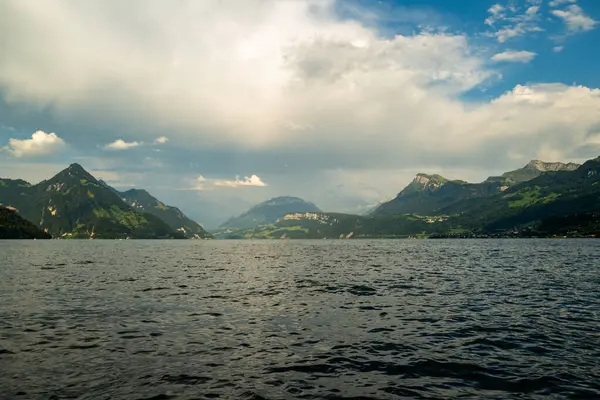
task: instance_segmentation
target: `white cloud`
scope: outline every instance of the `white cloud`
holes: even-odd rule
[[[139,142],[126,142],[121,139],[119,139],[107,145],[106,144],[105,149],[110,150],[125,150],[140,146],[142,144]]]
[[[186,190],[191,190],[198,191],[209,190],[206,185],[206,182],[208,182],[208,178],[207,180],[203,175],[199,175],[193,182],[193,183],[192,187],[188,189],[183,189]]]
[[[170,140],[167,137],[163,136],[156,138],[154,141],[155,144],[164,144],[168,142]]]
[[[560,52],[562,52],[564,50],[564,46],[555,46],[554,48],[553,46],[553,51],[557,53]]]
[[[487,34],[497,38],[498,42],[503,43],[512,38],[518,37],[530,33],[543,31],[540,25],[540,16],[539,12],[541,2],[534,0],[529,0],[527,8],[518,7],[514,4],[505,7],[501,5],[497,4],[491,7],[488,11],[489,15],[485,22],[488,25],[497,30]]]
[[[575,3],[578,1],[576,0],[553,0],[555,1],[551,1],[548,3],[550,7],[557,7],[563,4],[568,3]]]
[[[367,105],[379,95],[397,96],[401,86],[408,100],[421,96],[455,94],[471,89],[491,74],[482,68],[484,61],[470,47],[466,36],[430,33],[382,38],[373,30],[354,21],[337,20],[334,1],[245,1],[243,6],[232,2],[208,1],[187,3],[179,8],[167,2],[130,1],[124,11],[120,2],[110,1],[94,4],[63,1],[47,8],[32,0],[9,1],[0,4],[0,14],[11,15],[16,24],[0,25],[0,35],[12,38],[6,57],[0,57],[0,85],[9,89],[9,101],[26,101],[32,104],[52,104],[57,113],[65,118],[74,117],[82,107],[95,111],[90,117],[102,115],[101,120],[113,118],[132,124],[143,122],[156,130],[167,130],[189,148],[200,146],[268,147],[294,139],[303,140],[307,127],[320,127],[313,133],[347,130],[342,126],[330,129],[337,119],[336,113],[346,114],[357,106],[358,110],[351,119],[374,120],[384,104]],[[104,98],[98,88],[110,86],[110,82],[125,82]],[[287,121],[303,121],[291,129],[286,129]],[[91,52],[88,43],[97,43],[98,51]],[[428,93],[428,86],[436,86],[436,93]],[[56,59],[61,59],[61,68],[56,68]],[[44,48],[56,51],[51,57]]]
[[[256,175],[247,176],[242,179],[238,177],[232,180],[212,179],[208,179],[201,174],[191,181],[191,186],[180,190],[203,191],[207,191],[211,190],[215,187],[229,188],[248,187],[252,186],[255,187],[264,187],[268,186],[261,178]]]
[[[313,125],[308,124],[304,124],[292,121],[288,121],[284,123],[284,125],[288,130],[293,131],[309,131],[314,129]]]
[[[256,187],[264,187],[268,185],[264,182],[263,182],[261,178],[256,175],[253,175],[242,178],[244,179],[240,179],[237,176],[235,180],[218,180],[214,182],[215,186],[236,188],[237,187],[253,186]]]
[[[37,131],[32,134],[31,139],[20,140],[18,139],[10,138],[7,150],[16,157],[33,157],[52,154],[62,150],[66,145],[65,141],[59,137],[54,133],[46,133],[42,131]]]
[[[592,30],[598,23],[597,21],[586,15],[580,7],[576,5],[572,5],[563,10],[553,10],[552,14],[561,19],[566,23],[568,31],[573,33],[575,32]]]
[[[532,52],[526,51],[509,51],[511,50],[496,54],[490,58],[497,62],[512,62],[529,63],[534,59],[537,54]]]
[[[505,10],[505,8],[499,4],[495,4],[489,8],[488,12],[493,15],[497,15],[501,13],[501,12]]]
[[[491,15],[485,20],[485,24],[492,25],[497,21],[506,17],[506,13],[505,12],[506,8],[503,6],[499,4],[495,4],[489,8],[487,12]]]
[[[492,165],[506,170],[515,167],[514,153],[525,158],[558,152],[567,159],[585,143],[589,131],[600,124],[600,96],[597,89],[548,84],[518,87],[492,100],[465,100],[464,92],[478,89],[496,74],[485,51],[473,45],[466,35],[430,32],[384,37],[366,24],[337,17],[334,0],[247,1],[147,2],[142,0],[89,2],[58,0],[49,5],[33,0],[0,0],[0,15],[9,16],[10,24],[0,24],[0,37],[10,37],[0,56],[0,84],[5,102],[43,108],[51,104],[55,120],[82,120],[88,125],[130,128],[139,142],[150,143],[167,131],[174,146],[171,163],[179,165],[198,160],[198,153],[224,155],[222,164],[217,157],[205,157],[212,170],[197,168],[208,176],[231,176],[237,171],[254,171],[268,178],[269,187],[262,190],[292,191],[297,185],[292,179],[280,180],[276,188],[269,168],[285,168],[285,174],[306,173],[315,193],[331,186],[323,171],[338,168],[346,170],[394,170],[438,166],[437,173],[450,166],[483,170],[482,165]],[[498,41],[541,29],[524,6],[515,11],[506,6],[495,14],[508,14],[498,21]],[[185,184],[216,189],[216,179]],[[247,182],[253,177],[225,182]],[[169,168],[165,153],[163,169]]]

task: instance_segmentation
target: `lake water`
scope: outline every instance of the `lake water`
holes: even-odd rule
[[[319,241],[0,241],[0,399],[189,399],[218,398],[262,399],[529,398],[600,398],[600,240],[481,240],[399,241],[323,240]]]

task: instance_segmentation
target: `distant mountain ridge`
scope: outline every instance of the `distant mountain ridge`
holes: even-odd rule
[[[555,162],[551,163],[536,160],[532,160],[522,168],[507,172],[498,177],[491,177],[480,183],[470,183],[460,180],[449,180],[437,174],[432,175],[422,173],[418,173],[410,184],[406,187],[393,199],[380,205],[369,214],[373,216],[381,216],[399,214],[437,215],[444,209],[456,203],[467,200],[488,197],[503,192],[513,185],[533,179],[546,172],[559,171],[573,171],[578,168],[580,164]]]
[[[522,168],[475,184],[459,180],[449,180],[439,175],[419,173],[392,201],[382,204],[368,216],[321,212],[318,207],[297,197],[276,197],[260,203],[238,217],[230,219],[216,235],[223,238],[253,238],[257,239],[296,238],[371,238],[432,237],[549,236],[600,237],[600,156],[581,165],[570,163],[545,163],[535,159]],[[106,238],[168,238],[201,237],[191,231],[203,228],[189,219],[178,208],[165,205],[145,190],[135,189],[121,192],[96,179],[77,164],[73,164],[55,176],[36,185],[17,179],[0,179],[0,229],[0,238],[9,237]]]
[[[0,203],[12,206],[17,209],[20,215],[54,237],[70,238],[184,238],[185,234],[172,228],[164,221],[155,215],[135,208],[124,202],[115,190],[100,182],[78,164],[71,164],[70,166],[53,177],[34,185],[21,180],[0,179]]]
[[[297,197],[283,196],[273,198],[265,201],[251,208],[251,209],[237,217],[233,217],[220,226],[221,228],[238,229],[246,229],[262,225],[274,223],[280,218],[287,214],[292,213],[321,212],[319,208],[314,204]]]

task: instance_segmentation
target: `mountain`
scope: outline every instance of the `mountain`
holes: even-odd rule
[[[0,202],[15,207],[21,216],[55,237],[133,238],[183,238],[183,234],[175,231],[159,218],[152,214],[139,212],[123,202],[119,196],[97,180],[78,164],[73,164],[52,178],[33,185],[21,180],[0,179]]]
[[[572,163],[549,162],[545,162],[538,160],[532,160],[524,167],[516,170],[504,173],[501,177],[491,177],[487,180],[500,180],[505,183],[511,185],[528,181],[537,177],[546,172],[569,171],[573,171],[580,167],[580,164]]]
[[[376,217],[337,213],[314,213],[308,212],[287,214],[273,223],[246,229],[231,230],[217,234],[220,238],[241,239],[278,239],[282,238],[297,239],[327,239],[372,238],[403,238],[413,236],[425,236],[435,234],[448,234],[448,227],[442,223],[448,217],[423,217],[412,215],[397,215],[382,217]]]
[[[145,190],[133,189],[123,192],[116,191],[123,201],[130,205],[136,211],[149,213],[159,218],[170,226],[171,228],[184,234],[186,238],[204,238],[210,236],[201,225],[190,219],[178,208],[166,205],[154,197]]]
[[[364,216],[329,213],[289,213],[272,224],[231,233],[234,238],[267,238],[276,239],[284,236],[288,238],[334,238],[350,236],[354,238],[433,237],[531,237],[567,236],[574,237],[600,237],[600,157],[586,162],[577,168],[554,167],[532,179],[515,184],[490,196],[469,198],[440,209],[440,216],[422,216],[411,214],[398,214],[382,216]],[[424,188],[441,188],[450,182],[438,176],[421,176],[404,193],[419,193]]]
[[[2,206],[0,206],[0,239],[51,239],[50,235],[42,231],[30,222],[20,217],[14,209]]]
[[[234,229],[246,229],[267,224],[272,224],[285,215],[291,213],[308,213],[321,212],[315,204],[308,202],[296,197],[289,197],[278,197],[270,199],[255,206],[240,216],[231,218],[221,226],[221,228]]]
[[[548,163],[537,160],[532,160],[522,168],[505,173],[498,177],[491,177],[480,183],[469,183],[458,180],[449,180],[439,175],[417,174],[411,183],[405,188],[392,200],[378,206],[370,215],[378,217],[389,215],[402,214],[438,215],[445,209],[466,200],[482,198],[493,196],[503,192],[513,185],[533,179],[547,172],[568,171],[574,171],[580,165],[572,163]]]
[[[456,180],[449,180],[438,175],[429,175],[420,173],[415,176],[412,182],[397,195],[393,200],[381,204],[369,215],[377,217],[400,214],[437,215],[439,210],[457,202],[468,199],[489,196],[497,193],[502,190],[504,184],[500,181],[488,181],[478,184],[474,184]]]
[[[548,232],[558,229],[559,225],[575,227],[582,224],[574,223],[584,217],[589,221],[597,220],[600,210],[600,158],[586,162],[576,170],[566,170],[550,171],[528,181],[512,186],[503,193],[484,199],[472,200],[450,206],[442,211],[448,214],[456,213],[455,221],[467,229],[494,232],[512,229],[523,229],[528,228],[538,231]]]

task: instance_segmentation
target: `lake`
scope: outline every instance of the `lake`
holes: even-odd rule
[[[600,240],[438,240],[202,241],[0,241],[0,399],[192,399],[215,398],[265,399],[527,398],[600,398]]]

